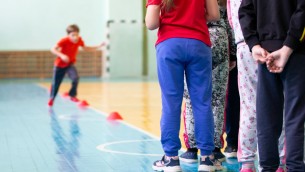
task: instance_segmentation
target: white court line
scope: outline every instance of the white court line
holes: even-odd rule
[[[74,120],[89,121],[102,121],[105,120],[101,118],[103,117],[92,117],[76,116],[76,117],[72,115],[58,115],[58,118],[62,120],[66,120],[69,121]]]
[[[147,135],[152,138],[157,140],[161,140],[160,137],[158,137],[140,128],[134,126],[124,121],[120,120],[116,121],[120,123],[121,123],[129,127],[138,131]],[[87,108],[92,110],[106,117],[107,119],[108,113],[104,112],[102,112],[102,111],[90,106],[87,107]],[[45,87],[37,83],[36,85],[48,91],[48,88]],[[64,99],[61,95],[60,97],[63,99]]]
[[[160,137],[158,137],[142,129],[130,124],[126,122],[121,120],[117,120],[117,122],[121,123],[127,126],[140,132],[145,134],[154,139],[159,140],[160,140]],[[108,113],[104,112],[102,112],[102,111],[90,106],[89,107],[90,109],[106,117],[107,118]]]
[[[151,140],[128,140],[124,141],[110,142],[103,144],[100,145],[96,147],[99,150],[104,152],[120,154],[128,155],[141,156],[155,156],[160,157],[164,155],[162,154],[156,154],[140,153],[129,152],[117,151],[112,150],[105,148],[108,146],[112,145],[128,143],[145,142],[155,142],[158,140],[153,139]]]
[[[116,122],[122,123],[122,124],[127,126],[144,134],[156,140],[160,141],[161,139],[161,138],[146,131],[142,129],[128,123],[124,121],[120,120],[119,120]],[[92,110],[106,117],[107,119],[108,113],[102,111],[95,108],[91,106],[88,106],[87,108]],[[45,87],[41,85],[37,84],[35,84],[42,88],[47,90],[48,92],[48,88]],[[180,150],[185,152],[187,150],[184,148],[180,148],[182,149]]]
[[[116,122],[122,123],[122,124],[127,126],[140,132],[147,135],[152,138],[156,140],[156,141],[160,141],[161,139],[161,138],[150,133],[142,129],[128,123],[124,121],[120,120],[119,120]],[[102,111],[90,106],[87,108],[89,108],[94,111],[106,117],[106,119],[108,114],[109,113],[103,112]],[[186,152],[187,150],[185,148],[181,148],[180,151]]]

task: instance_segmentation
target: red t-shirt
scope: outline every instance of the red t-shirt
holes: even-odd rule
[[[76,57],[78,52],[79,46],[84,47],[85,45],[81,37],[79,37],[79,39],[77,43],[72,42],[69,38],[70,37],[64,37],[66,38],[62,38],[57,44],[57,46],[61,48],[61,52],[69,57],[69,62],[67,63],[63,61],[60,57],[57,57],[54,64],[56,67],[60,67],[63,68],[75,63],[76,61]]]
[[[161,11],[160,20],[160,25],[158,33],[158,39],[156,45],[163,41],[164,41],[170,38],[188,38],[200,40],[209,46],[211,46],[211,43],[205,17],[205,0],[174,0],[174,7],[169,12]],[[148,0],[147,6],[152,5],[160,5],[162,2],[162,0]]]

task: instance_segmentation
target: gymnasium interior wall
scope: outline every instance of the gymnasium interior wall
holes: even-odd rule
[[[156,68],[154,44],[156,39],[156,32],[148,32],[144,25],[144,16],[146,0],[132,0],[128,1],[116,0],[82,0],[78,1],[66,0],[40,1],[42,0],[2,0],[0,7],[1,12],[0,19],[1,24],[0,31],[0,56],[1,60],[0,67],[0,78],[25,78],[16,74],[23,70],[25,72],[34,71],[33,67],[38,65],[34,61],[42,61],[37,59],[51,58],[46,61],[52,62],[55,56],[48,54],[50,48],[55,45],[58,40],[66,35],[65,30],[66,26],[72,23],[79,24],[81,31],[81,35],[87,45],[97,45],[104,41],[110,42],[107,50],[105,47],[100,58],[93,57],[100,53],[96,53],[90,58],[87,53],[82,52],[79,57],[81,59],[85,55],[90,61],[99,59],[94,63],[101,63],[101,69],[92,72],[92,76],[107,76],[115,78],[124,77],[139,77],[146,76],[156,78]],[[13,61],[28,62],[33,64],[21,65],[15,74],[8,74],[15,71],[13,67],[8,71],[8,65]],[[81,64],[86,60],[79,60],[77,66],[87,66]],[[26,75],[26,77],[36,78],[38,75]],[[89,74],[80,72],[81,76],[89,76]],[[51,75],[43,75],[43,77],[49,78]],[[81,72],[86,70],[79,69]],[[39,65],[38,68],[43,68]],[[26,58],[22,60],[19,59]]]

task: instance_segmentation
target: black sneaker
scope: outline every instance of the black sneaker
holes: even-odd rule
[[[237,158],[237,147],[233,146],[227,146],[224,151],[225,156],[228,158]]]
[[[212,172],[216,170],[216,168],[214,164],[215,162],[215,158],[211,158],[211,156],[206,156],[208,157],[201,157],[200,164],[198,170],[200,172],[209,172],[213,171]]]
[[[198,156],[197,154],[198,150],[196,149],[197,150],[193,149],[195,150],[188,149],[186,152],[180,155],[180,159],[182,162],[189,163],[198,163]]]
[[[181,172],[181,169],[179,159],[176,160],[172,158],[168,158],[165,156],[163,156],[162,159],[154,162],[152,168],[154,168],[152,169],[156,171],[173,172]]]
[[[225,155],[221,152],[220,148],[218,148],[216,147],[213,152],[215,159],[219,161],[220,162],[224,162],[226,159]]]

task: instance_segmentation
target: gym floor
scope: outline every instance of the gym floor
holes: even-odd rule
[[[0,172],[110,172],[114,171],[127,172],[140,172],[153,171],[151,166],[154,161],[160,159],[163,154],[162,148],[159,140],[160,134],[159,124],[161,108],[160,91],[157,80],[148,81],[143,79],[135,80],[110,80],[90,79],[82,79],[79,86],[79,98],[88,102],[90,106],[84,108],[62,96],[63,93],[69,90],[70,84],[67,79],[61,86],[60,92],[55,101],[53,108],[48,108],[47,103],[49,95],[50,81],[32,80],[0,80]],[[224,171],[238,172],[239,166],[236,159],[228,159],[224,164]],[[184,172],[197,172],[197,164],[181,164]],[[106,118],[112,112],[118,112],[122,117],[123,121],[111,121]]]

